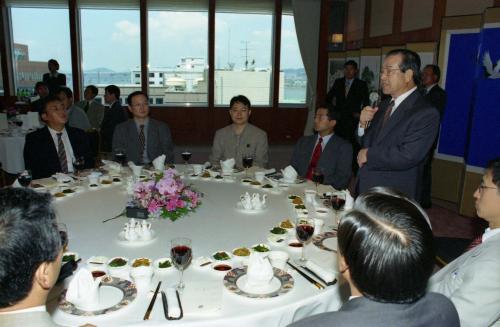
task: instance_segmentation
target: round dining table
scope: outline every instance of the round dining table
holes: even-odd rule
[[[82,258],[78,267],[86,267],[87,260],[92,256],[125,257],[131,260],[144,257],[153,259],[170,257],[170,241],[177,237],[189,237],[192,241],[193,261],[184,273],[185,288],[180,297],[184,315],[180,320],[166,320],[160,295],[156,300],[149,320],[142,320],[159,280],[162,282],[161,289],[177,286],[180,274],[174,267],[166,274],[154,274],[150,286],[151,291],[139,292],[131,303],[113,312],[96,316],[70,314],[58,308],[58,301],[56,293],[68,286],[69,278],[52,292],[48,308],[56,324],[67,326],[74,326],[89,323],[99,326],[156,326],[171,325],[194,326],[284,326],[308,316],[319,313],[338,310],[348,295],[345,282],[341,281],[322,289],[317,288],[302,276],[288,266],[286,270],[293,278],[293,288],[284,294],[270,298],[251,298],[236,294],[225,287],[223,281],[226,272],[215,271],[210,265],[202,267],[194,263],[199,256],[210,257],[215,251],[230,251],[239,247],[249,247],[261,243],[269,244],[272,250],[281,250],[289,253],[291,263],[300,256],[300,251],[289,246],[287,242],[270,244],[268,239],[269,231],[285,219],[295,220],[297,215],[288,198],[291,193],[303,196],[306,188],[315,189],[311,182],[290,185],[275,192],[268,192],[241,182],[243,176],[237,175],[230,182],[210,179],[184,177],[184,182],[203,194],[202,203],[196,210],[175,221],[159,218],[149,219],[156,237],[145,245],[119,241],[118,236],[128,220],[125,216],[105,222],[103,220],[115,217],[123,211],[128,199],[125,175],[121,184],[103,185],[91,190],[83,181],[82,191],[70,196],[53,199],[58,221],[66,224],[69,238],[68,251],[76,252]],[[311,242],[305,249],[306,257],[327,270],[336,273],[336,252],[322,250]],[[249,213],[236,206],[245,192],[267,194],[267,207],[261,211]],[[333,222],[333,215],[329,214],[321,217],[325,222],[323,228],[326,232]],[[310,210],[310,215],[314,216],[314,210]]]

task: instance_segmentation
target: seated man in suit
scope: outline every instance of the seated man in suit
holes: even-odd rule
[[[105,109],[104,116],[102,121],[100,130],[101,136],[101,151],[106,152],[112,152],[112,142],[114,131],[116,126],[121,123],[127,121],[128,117],[126,111],[122,107],[120,101],[120,89],[115,85],[108,85],[105,89],[104,99],[105,103],[109,105],[109,108]]]
[[[75,105],[83,109],[87,116],[90,123],[91,127],[95,129],[99,129],[104,115],[104,106],[94,100],[98,94],[98,90],[96,86],[92,85],[88,85],[85,89],[84,94],[84,100],[77,103]]]
[[[39,97],[39,98],[31,103],[31,111],[37,112],[40,114],[43,108],[44,103],[44,99],[49,95],[49,90],[47,84],[43,82],[37,82],[35,85],[35,92]]]
[[[65,87],[61,87],[56,94],[62,103],[67,111],[68,121],[68,126],[81,129],[85,131],[91,128],[91,126],[88,118],[84,111],[73,103],[73,93],[70,88]]]
[[[62,254],[61,239],[57,228],[54,210],[51,205],[51,198],[49,194],[36,192],[26,188],[2,188],[0,192],[0,259],[0,326],[56,326],[47,312],[45,305],[48,294],[57,280],[61,266]]]
[[[353,210],[347,212],[341,220],[338,230],[338,269],[349,285],[352,297],[336,312],[328,312],[306,318],[291,325],[295,327],[302,326],[312,327],[317,326],[384,326],[460,327],[457,311],[449,299],[438,293],[426,293],[426,287],[434,265],[434,254],[432,238],[432,232],[422,209],[414,203],[387,188],[373,188],[356,199]]]
[[[251,104],[248,98],[242,95],[238,95],[231,99],[229,113],[231,117],[232,124],[220,129],[216,131],[210,157],[210,162],[214,165],[219,165],[221,160],[226,160],[234,157],[236,163],[236,167],[240,168],[243,167],[242,161],[243,157],[252,157],[254,166],[266,168],[268,163],[268,150],[267,133],[261,129],[249,123],[248,121],[251,114]]]
[[[147,95],[141,91],[135,91],[128,96],[127,101],[129,110],[132,114],[133,118],[116,126],[113,137],[113,152],[121,151],[125,151],[128,160],[132,161],[136,164],[145,164],[149,163],[157,157],[161,155],[166,155],[165,163],[173,163],[174,159],[173,144],[169,127],[165,123],[149,118],[149,101]]]
[[[347,188],[351,174],[352,152],[352,147],[350,143],[335,134],[334,131],[340,113],[334,110],[334,106],[320,104],[316,111],[314,122],[314,128],[317,133],[313,135],[303,137],[297,142],[290,163],[301,176],[311,180],[313,170],[317,167],[322,170],[324,177],[324,184],[330,185],[339,190]]]
[[[42,120],[46,123],[45,127],[26,135],[26,140],[24,148],[24,160],[26,169],[30,169],[34,179],[49,177],[57,172],[73,172],[73,159],[81,157],[85,158],[85,168],[92,168],[94,162],[92,158],[87,135],[80,129],[66,126],[67,118],[67,113],[61,101],[56,96],[50,96],[46,99],[44,108],[41,115]]]
[[[477,215],[489,223],[489,228],[469,246],[469,250],[437,272],[429,281],[429,290],[441,293],[450,298],[457,309],[460,319],[461,326],[465,327],[482,326],[500,326],[500,157],[489,163],[481,182],[474,194]]]

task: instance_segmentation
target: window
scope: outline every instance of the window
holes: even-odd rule
[[[216,1],[215,62],[215,105],[228,105],[232,97],[239,94],[247,96],[253,105],[270,105],[271,98],[272,72],[272,34],[274,1],[258,0],[260,1],[237,2],[226,0]]]
[[[152,76],[153,78],[155,74],[153,73],[149,73],[149,77],[151,78]]]
[[[128,0],[113,4],[112,10],[104,6],[111,6],[104,1],[88,0],[79,0],[80,12],[82,46],[81,50],[82,56],[83,87],[90,84],[102,87],[113,84],[121,88],[121,94],[125,99],[135,88],[131,85],[140,85],[140,76],[137,72],[140,66],[140,46],[139,1]]]
[[[298,44],[293,14],[291,9],[284,5],[283,8],[281,35],[280,60],[279,103],[285,104],[304,104],[306,101],[307,79]]]
[[[156,98],[155,100],[155,104],[159,105],[163,104],[163,99],[161,98]]]
[[[149,72],[155,74],[154,83],[155,89],[159,87],[163,90],[164,98],[169,102],[166,104],[207,104],[208,100],[208,0],[179,1],[175,0],[151,0],[148,4],[148,12]]]
[[[71,51],[70,49],[69,28],[69,21],[68,10],[63,8],[34,8],[18,7],[12,6],[10,10],[12,20],[13,52],[13,69],[16,94],[25,96],[30,95],[34,92],[34,86],[36,82],[43,80],[43,74],[48,72],[47,63],[49,59],[56,59],[60,66],[59,73],[66,74],[66,85],[72,89]],[[44,23],[39,23],[42,16]]]

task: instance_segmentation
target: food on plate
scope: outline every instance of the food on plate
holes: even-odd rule
[[[250,185],[256,186],[260,186],[261,184],[261,183],[257,181],[254,181],[250,182]]]
[[[283,228],[288,229],[294,228],[294,224],[289,220],[291,219],[286,219],[281,222],[279,227]]]
[[[267,189],[275,188],[270,184],[266,184],[261,187]]]
[[[100,270],[96,270],[91,272],[94,279],[95,278],[101,277],[107,274],[106,273],[106,272]]]
[[[250,250],[248,248],[244,247],[241,247],[233,250],[233,254],[237,256],[249,256],[250,254]]]
[[[61,198],[66,196],[65,194],[61,192],[58,192],[53,195],[57,198]]]
[[[258,244],[254,246],[253,245],[252,249],[257,252],[266,252],[270,251],[270,249],[267,245],[263,244]]]
[[[210,178],[211,176],[209,172],[207,171],[206,171],[200,176],[203,178]]]
[[[64,254],[62,260],[62,262],[75,261],[76,259],[76,255],[74,254]]]
[[[164,268],[169,268],[173,265],[172,264],[171,260],[167,259],[163,261],[161,261],[158,263],[158,267],[163,269]]]
[[[121,182],[121,179],[117,177],[114,177],[112,181],[115,182]]]
[[[144,266],[149,267],[151,264],[151,260],[147,258],[138,258],[137,260],[136,258],[132,264],[133,269],[134,268]]]
[[[250,179],[244,179],[243,178],[242,183],[252,183],[252,180]]]
[[[213,269],[219,271],[227,271],[232,269],[233,268],[229,265],[225,264],[218,264],[214,266]]]
[[[33,183],[31,187],[36,189],[37,188],[43,188],[44,186],[40,184],[36,183]]]
[[[67,188],[69,189],[65,189],[61,192],[65,194],[70,194],[75,193],[75,191],[71,189]]]
[[[112,180],[105,179],[101,181],[101,184],[106,185],[112,184]]]
[[[305,205],[301,204],[297,204],[299,205],[295,205],[295,209],[300,209],[301,210],[306,209]]]
[[[114,258],[114,259],[110,261],[108,265],[113,268],[120,267],[122,267],[126,265],[127,264],[127,260],[123,258]]]
[[[224,251],[220,251],[213,254],[213,258],[216,260],[229,260],[230,258],[230,257],[228,253]]]
[[[291,247],[298,248],[303,247],[302,243],[298,242],[292,242],[288,244]]]
[[[89,187],[94,188],[98,187],[98,185],[96,184],[90,184]]]
[[[277,234],[278,235],[287,233],[286,229],[281,227],[275,227],[269,231],[273,234]]]
[[[215,176],[215,179],[223,179],[223,176],[219,175]]]

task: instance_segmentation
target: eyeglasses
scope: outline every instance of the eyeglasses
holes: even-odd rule
[[[497,187],[485,186],[482,182],[478,187],[479,192],[482,193],[484,193],[482,192],[486,189],[497,189]]]
[[[388,76],[393,75],[393,72],[400,71],[402,70],[399,68],[391,68],[393,69],[388,68],[384,68],[380,71],[380,75],[386,75]]]
[[[319,115],[315,115],[314,118],[315,119],[321,120],[328,119],[328,115],[326,114],[317,114]]]

